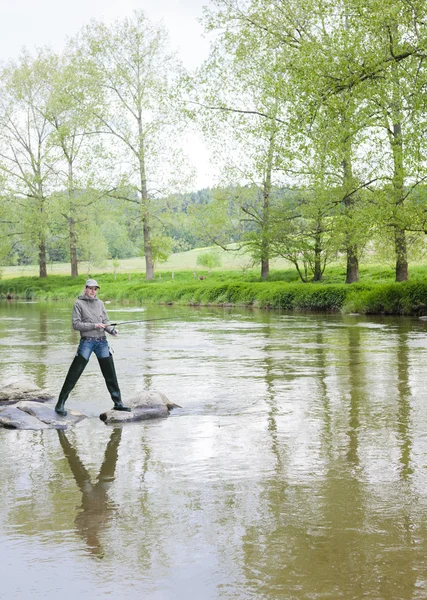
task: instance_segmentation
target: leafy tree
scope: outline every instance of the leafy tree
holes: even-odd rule
[[[59,191],[54,195],[56,215],[66,223],[71,271],[71,276],[78,277],[78,255],[83,233],[87,224],[91,219],[89,212],[97,207],[108,183],[105,173],[108,169],[101,136],[94,136],[95,122],[93,114],[94,107],[88,104],[82,79],[76,58],[70,50],[60,56],[50,53],[45,56],[51,92],[50,100],[47,107],[40,107],[40,110],[45,110],[45,116],[53,129],[52,144],[56,147],[61,163],[57,170]]]
[[[262,279],[267,279],[269,272],[269,261],[272,256],[270,242],[272,190],[285,181],[285,172],[289,165],[291,153],[287,141],[291,95],[287,83],[289,66],[292,60],[292,53],[284,52],[274,44],[262,28],[254,27],[251,19],[247,16],[254,4],[244,3],[243,8],[225,0],[214,3],[214,8],[207,13],[206,25],[209,30],[213,29],[218,33],[210,55],[198,76],[195,103],[203,120],[204,130],[222,167],[224,185],[258,190],[257,194],[240,194],[236,199],[239,204],[242,221],[251,228],[252,234],[247,240],[253,254],[260,262]]]
[[[321,281],[327,264],[336,258],[339,243],[336,233],[336,222],[334,218],[334,212],[336,205],[335,198],[322,188],[311,190],[306,190],[295,195],[292,203],[283,203],[273,212],[273,224],[271,234],[271,245],[276,256],[280,256],[291,262],[295,267],[302,281]]]
[[[166,236],[162,236],[158,235],[152,237],[152,248],[153,262],[158,263],[165,262],[169,257],[172,252],[173,240]]]
[[[55,148],[52,144],[52,128],[46,116],[46,111],[50,98],[50,90],[47,82],[48,75],[42,50],[34,59],[25,50],[16,62],[10,62],[2,69],[1,76],[0,103],[0,170],[3,174],[5,195],[14,200],[16,216],[19,220],[21,233],[27,242],[37,246],[40,277],[47,277],[47,238],[49,234],[49,215],[50,197],[55,187],[58,156]]]
[[[179,148],[179,138],[184,122],[178,107],[178,81],[182,69],[177,59],[168,49],[167,35],[162,27],[148,22],[142,11],[137,11],[133,16],[114,23],[111,27],[95,22],[86,27],[74,43],[81,59],[81,68],[86,74],[86,91],[92,111],[98,122],[98,131],[108,137],[115,155],[116,173],[121,182],[116,187],[115,195],[139,206],[143,232],[147,280],[154,277],[154,264],[152,244],[152,232],[155,209],[155,199],[182,181],[184,169]]]

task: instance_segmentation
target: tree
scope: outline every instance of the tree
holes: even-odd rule
[[[43,50],[33,59],[25,50],[16,62],[11,62],[3,68],[1,76],[0,103],[0,168],[5,180],[5,194],[13,199],[14,205],[20,208],[18,217],[23,237],[38,248],[39,269],[40,277],[47,277],[47,260],[46,247],[49,228],[49,211],[50,197],[55,187],[58,156],[52,141],[52,128],[46,116],[46,111],[50,98],[50,92],[45,58]]]
[[[321,281],[327,264],[337,256],[340,243],[340,236],[338,235],[336,218],[339,190],[331,191],[320,178],[317,187],[295,190],[280,190],[282,201],[275,206],[272,212],[271,247],[275,256],[283,257],[294,265],[302,281]]]
[[[269,264],[271,257],[270,238],[272,190],[283,180],[283,165],[286,161],[286,155],[283,130],[287,122],[286,114],[289,97],[286,81],[286,69],[290,59],[272,45],[244,19],[240,18],[239,8],[227,2],[216,3],[226,8],[208,13],[207,28],[221,30],[211,50],[211,54],[196,79],[195,103],[199,108],[204,130],[212,146],[216,148],[216,156],[222,164],[223,185],[247,187],[249,194],[241,193],[236,197],[239,203],[241,219],[252,231],[246,242],[252,253],[260,262],[262,280],[269,276]],[[253,194],[254,188],[259,192]]]
[[[110,27],[95,22],[84,29],[72,45],[78,50],[81,62],[81,69],[86,73],[86,89],[92,112],[98,123],[98,131],[108,137],[116,158],[116,172],[121,181],[116,186],[115,196],[139,205],[143,230],[146,279],[152,279],[154,275],[154,264],[152,244],[152,232],[156,198],[183,180],[182,174],[184,170],[179,148],[179,137],[183,124],[182,115],[178,108],[178,82],[182,69],[174,54],[168,51],[166,34],[163,27],[149,23],[142,11],[137,11],[131,17],[115,23]]]
[[[91,219],[89,213],[99,202],[108,185],[108,165],[105,159],[101,136],[95,134],[96,123],[93,114],[94,107],[88,103],[84,93],[85,89],[79,70],[79,66],[73,53],[69,51],[60,56],[50,53],[45,57],[51,94],[48,105],[40,108],[53,130],[51,143],[56,147],[60,160],[60,164],[57,169],[59,191],[55,194],[56,206],[56,213],[66,224],[72,278],[78,276],[79,249],[88,223]]]

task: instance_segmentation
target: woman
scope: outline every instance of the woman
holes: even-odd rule
[[[112,356],[105,335],[105,331],[115,336],[118,334],[114,327],[109,325],[109,320],[103,302],[96,297],[99,287],[95,279],[88,279],[85,284],[84,293],[80,295],[74,304],[72,315],[72,325],[74,329],[80,331],[81,340],[75,357],[71,365],[60,393],[55,409],[56,413],[62,416],[68,415],[64,405],[70,393],[75,386],[86,366],[92,353],[96,354],[108,390],[113,401],[115,410],[124,411],[131,411],[131,409],[123,405]]]

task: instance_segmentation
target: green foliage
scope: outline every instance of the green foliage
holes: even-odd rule
[[[79,259],[87,263],[87,270],[90,271],[95,267],[103,266],[108,256],[108,246],[106,241],[101,232],[96,227],[92,226],[93,227],[81,234],[81,251],[79,255]]]
[[[415,315],[427,314],[427,279],[425,268],[419,280],[411,282],[378,284],[369,282],[350,285],[332,283],[328,284],[318,283],[314,284],[288,283],[284,280],[267,282],[253,281],[244,281],[241,273],[214,273],[202,280],[194,280],[192,272],[177,272],[173,280],[170,273],[165,273],[161,280],[147,282],[142,279],[130,282],[125,274],[104,274],[88,273],[101,281],[101,298],[136,305],[143,303],[193,305],[225,305],[248,306],[289,311],[354,312],[374,314]],[[0,281],[0,298],[37,298],[47,300],[73,300],[82,292],[85,278],[76,279],[66,276],[49,276],[46,280],[35,277],[25,277]]]
[[[156,235],[151,238],[151,248],[153,261],[155,264],[165,262],[168,258],[172,252],[173,245],[173,241],[170,237],[166,236]]]
[[[427,284],[424,280],[417,282],[403,282],[399,284],[386,284],[378,285],[371,289],[357,289],[352,290],[347,299],[346,308],[347,312],[358,312],[366,314],[413,315],[422,315],[427,314]]]
[[[212,250],[198,255],[197,260],[197,265],[198,265],[211,269],[221,266],[222,262],[222,258],[217,250]]]
[[[137,254],[135,244],[130,239],[129,232],[125,224],[115,220],[108,220],[103,222],[100,229],[108,247],[108,254],[113,258],[121,259],[125,258],[129,258]]]

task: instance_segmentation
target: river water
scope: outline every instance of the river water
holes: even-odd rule
[[[112,406],[94,356],[66,405],[91,417],[68,432],[0,430],[0,530],[1,598],[115,598],[160,600],[275,599],[426,599],[427,590],[427,323],[416,319],[329,315],[296,315],[228,309],[130,308],[112,304],[107,306],[111,320],[171,317],[164,321],[122,326],[119,338],[113,340],[114,358],[124,400],[142,389],[158,389],[182,407],[166,419],[114,428],[99,421],[98,414]],[[0,379],[30,379],[57,395],[79,339],[70,324],[71,303],[0,302]]]

